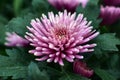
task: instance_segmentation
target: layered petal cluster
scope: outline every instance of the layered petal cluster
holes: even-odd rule
[[[75,57],[76,58],[79,59],[83,59],[82,53],[86,52],[90,52],[95,50],[93,49],[91,49],[97,45],[95,43],[91,44],[86,43],[95,37],[100,33],[95,31],[97,30],[92,30],[93,28],[94,27],[90,26],[91,22],[89,22],[85,19],[87,18],[83,18],[83,14],[79,14],[76,18],[76,13],[73,14],[69,13],[68,14],[66,10],[63,12],[59,12],[58,14],[54,15],[53,12],[49,12],[48,14],[48,18],[47,16],[43,14],[41,20],[37,19],[31,21],[31,23],[32,27],[26,27],[28,28],[30,32],[26,32],[27,35],[25,36],[27,40],[28,40],[31,42],[30,45],[35,47],[35,49],[29,51],[29,53],[31,53],[38,57],[35,59],[39,61],[47,60],[47,62],[53,62],[61,64],[59,65],[64,65],[63,60],[64,59],[65,59],[70,62],[74,62]]]
[[[74,72],[80,75],[88,78],[92,76],[94,72],[94,71],[88,68],[86,63],[81,61],[76,60],[73,65],[73,68]]]
[[[120,6],[120,0],[103,0],[106,5],[115,6]]]
[[[14,32],[12,33],[7,32],[6,35],[8,36],[6,38],[7,42],[5,44],[6,46],[15,47],[15,46],[20,47],[27,46],[29,42],[29,41],[21,37],[15,33]]]
[[[120,20],[120,8],[119,7],[107,6],[105,7],[101,6],[100,17],[101,18],[102,18],[101,26],[102,25],[110,25],[117,21],[119,18]]]
[[[82,4],[83,9],[84,8],[88,2],[90,0],[48,0],[49,3],[59,10],[66,9],[69,11],[73,11],[71,12],[75,11],[76,7],[80,4]]]

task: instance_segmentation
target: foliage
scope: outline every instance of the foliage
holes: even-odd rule
[[[52,11],[55,13],[59,12],[46,1],[48,0],[11,0],[13,1],[7,0],[1,0],[0,7],[0,80],[120,80],[120,53],[120,20],[114,24],[109,26],[102,26],[100,25],[101,19],[99,19],[100,7],[102,3],[98,3],[101,1],[99,0],[90,0],[86,7],[87,8],[83,8],[79,5],[76,10],[77,14],[79,13],[83,13],[84,15],[88,20],[88,21],[92,21],[92,24],[93,28],[100,32],[100,35],[98,37],[88,43],[97,43],[97,45],[95,48],[94,52],[93,52],[87,55],[91,55],[86,57],[85,57],[84,61],[94,70],[94,75],[90,78],[86,78],[81,76],[74,73],[72,67],[73,63],[68,63],[66,62],[64,67],[62,67],[56,64],[52,63],[41,62],[37,62],[34,60],[34,56],[28,53],[28,50],[32,48],[30,47],[21,47],[17,48],[13,47],[12,48],[4,46],[6,34],[4,33],[9,32],[15,32],[21,36],[24,37],[25,33],[27,30],[26,26],[30,26],[30,22],[31,20],[36,18],[40,18],[43,13],[46,14],[50,11]]]

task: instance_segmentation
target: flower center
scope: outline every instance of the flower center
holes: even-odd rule
[[[58,27],[60,26],[56,27],[52,30],[53,35],[57,41],[58,40],[59,42],[63,41],[61,42],[66,42],[64,41],[68,40],[69,34],[69,32],[67,28],[65,27]]]
[[[62,39],[66,38],[67,36],[67,30],[63,28],[59,29],[56,29],[55,32],[56,37],[61,40]]]

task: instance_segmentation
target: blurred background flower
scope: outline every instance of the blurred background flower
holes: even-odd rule
[[[114,23],[118,20],[120,19],[120,8],[119,7],[109,6],[104,6],[106,7],[102,6],[101,5],[100,13],[100,17],[102,20],[101,25],[110,25]]]
[[[29,42],[29,41],[21,37],[15,33],[14,32],[12,33],[7,32],[6,35],[7,35],[6,40],[7,42],[4,44],[7,46],[13,47],[17,46],[18,47],[27,46]]]
[[[120,6],[120,0],[103,0],[105,5],[114,6]]]
[[[77,7],[81,4],[84,9],[88,2],[88,0],[48,0],[49,3],[59,10],[66,9],[68,11],[74,12]]]

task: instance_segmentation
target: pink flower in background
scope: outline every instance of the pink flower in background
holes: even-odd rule
[[[86,64],[87,63],[85,63],[81,61],[76,60],[73,65],[73,69],[75,73],[88,78],[92,76],[94,72],[94,71],[88,68]]]
[[[7,32],[6,35],[7,35],[6,40],[8,41],[4,44],[7,46],[13,47],[14,46],[21,47],[19,46],[24,46],[28,45],[29,41],[21,37],[15,33],[14,32],[12,33]]]
[[[105,7],[101,6],[100,18],[102,19],[101,25],[110,25],[117,21],[119,18],[120,20],[120,8],[119,7],[107,6]]]
[[[112,6],[120,6],[120,0],[103,0],[104,2],[104,4]]]
[[[96,46],[96,44],[90,44],[86,43],[88,42],[94,38],[100,33],[95,31],[97,30],[92,30],[93,28],[94,27],[90,26],[91,22],[89,22],[85,19],[87,18],[83,18],[83,14],[79,14],[76,18],[76,13],[73,14],[69,13],[68,14],[66,10],[63,12],[59,12],[58,14],[54,15],[53,12],[49,12],[48,15],[48,17],[43,14],[41,20],[37,19],[31,21],[31,23],[32,27],[26,27],[28,28],[30,32],[26,32],[27,35],[25,36],[27,40],[31,41],[30,42],[30,45],[35,47],[35,49],[29,51],[29,53],[31,53],[38,57],[35,59],[38,61],[48,60],[46,61],[49,62],[53,62],[58,63],[63,66],[64,65],[63,60],[64,59],[65,59],[70,62],[74,62],[75,57],[76,58],[79,59],[83,59],[82,53],[94,51],[92,48]]]
[[[82,4],[83,9],[87,4],[88,2],[88,0],[48,0],[49,3],[59,10],[66,9],[66,10],[74,12],[77,7],[78,6],[80,5],[78,4]]]

